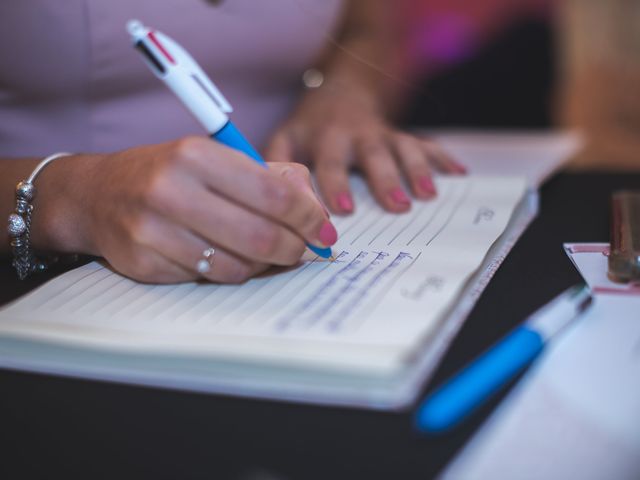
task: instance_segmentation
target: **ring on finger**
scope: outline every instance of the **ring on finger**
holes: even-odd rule
[[[202,252],[202,258],[196,264],[196,271],[201,274],[209,272],[213,266],[213,258],[215,253],[215,249],[213,247],[209,247]]]

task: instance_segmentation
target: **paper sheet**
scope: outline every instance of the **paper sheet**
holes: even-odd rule
[[[524,179],[504,177],[444,177],[437,179],[439,194],[435,201],[415,202],[410,212],[401,215],[385,213],[375,202],[360,179],[352,179],[357,208],[355,216],[334,218],[341,239],[334,248],[336,262],[310,261],[286,272],[254,279],[240,286],[197,284],[154,286],[138,284],[96,263],[92,263],[63,275],[0,312],[0,334],[27,336],[123,349],[170,351],[207,355],[243,355],[283,360],[290,359],[344,368],[390,371],[399,367],[413,345],[430,333],[470,276],[480,265],[489,248],[505,229],[516,206],[524,196],[526,185]]]
[[[538,187],[565,164],[570,157],[579,151],[584,141],[578,131],[523,131],[515,133],[506,133],[502,131],[472,131],[434,130],[425,133],[436,141],[449,153],[466,166],[471,174],[490,175],[524,175],[531,187]]]
[[[624,283],[620,283],[614,282],[608,278],[608,265],[609,243],[568,243],[564,245],[565,251],[578,270],[594,294],[612,294],[637,295],[640,299],[640,284],[634,282]]]
[[[640,316],[640,292],[631,285],[614,284],[606,278],[608,244],[565,244],[565,250],[596,295],[594,305],[559,338],[554,342],[497,409],[443,474],[441,478],[456,480],[481,478],[548,479],[580,478],[598,480],[603,478],[640,479]]]

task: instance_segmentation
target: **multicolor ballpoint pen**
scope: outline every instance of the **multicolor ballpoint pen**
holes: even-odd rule
[[[268,168],[265,161],[230,120],[227,114],[232,112],[232,107],[219,90],[189,53],[176,42],[162,33],[148,28],[135,19],[127,22],[127,29],[136,48],[141,52],[146,63],[154,74],[166,84],[201,124],[214,140],[241,151],[264,167]],[[314,253],[325,259],[332,258],[331,248],[322,248],[307,243],[307,247]]]

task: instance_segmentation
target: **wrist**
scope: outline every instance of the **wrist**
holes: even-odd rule
[[[342,42],[341,48],[325,59],[320,68],[324,75],[324,80],[322,86],[316,90],[324,90],[344,97],[387,120],[397,113],[397,102],[403,97],[402,92],[407,86],[402,77],[402,70],[399,66],[399,60],[394,57],[387,48],[372,40],[370,36],[364,35],[355,35]]]
[[[34,248],[38,250],[66,253],[98,254],[95,244],[91,236],[91,205],[94,200],[91,194],[90,179],[96,178],[94,174],[96,165],[101,157],[97,155],[72,155],[56,161],[43,170],[36,182],[38,194],[34,202],[31,239]]]

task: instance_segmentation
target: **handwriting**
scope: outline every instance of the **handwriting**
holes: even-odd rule
[[[442,276],[434,275],[430,275],[417,285],[414,290],[402,289],[400,292],[403,297],[415,301],[420,300],[429,292],[438,292],[444,287],[445,280]]]
[[[490,208],[484,206],[479,208],[474,219],[473,224],[476,225],[484,221],[491,221],[495,214],[494,210]]]
[[[392,273],[413,257],[408,253],[400,252],[393,256],[389,253],[384,251],[360,251],[355,254],[343,252],[339,255],[344,266],[332,275],[297,306],[278,318],[275,324],[275,329],[280,333],[296,327],[305,330],[315,327],[319,327],[334,332],[344,327],[351,315],[376,286],[380,284]],[[352,257],[348,262],[345,257]]]

